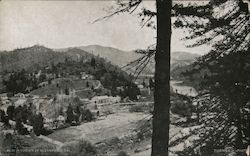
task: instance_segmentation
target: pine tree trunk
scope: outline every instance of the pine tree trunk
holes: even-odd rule
[[[156,4],[157,10],[157,43],[155,59],[156,64],[155,67],[155,85],[154,100],[155,100],[153,116],[153,126],[152,147],[152,151],[151,156],[168,156],[169,129],[170,121],[169,111],[170,107],[170,52],[171,30],[171,14],[172,0],[156,0],[157,6]]]

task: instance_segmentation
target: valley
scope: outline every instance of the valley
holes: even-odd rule
[[[71,148],[83,140],[87,141],[97,148],[98,154],[114,154],[124,151],[132,155],[149,155],[152,129],[153,92],[153,71],[149,72],[144,71],[136,80],[130,72],[125,72],[121,67],[139,57],[139,54],[131,52],[125,52],[111,47],[93,46],[59,49],[54,50],[38,45],[27,48],[14,50],[13,52],[7,52],[0,54],[1,65],[2,91],[0,108],[3,112],[1,120],[4,124],[1,131],[6,134],[9,130],[17,138],[23,135],[32,136],[37,139],[41,139],[43,145],[50,145],[57,152]],[[171,80],[171,101],[173,105],[171,116],[170,136],[173,137],[179,133],[182,128],[184,128],[177,123],[188,120],[193,114],[191,110],[193,109],[192,98],[197,95],[196,89],[183,85],[181,81]],[[177,52],[173,53],[172,68],[181,67],[191,63],[198,56],[186,53]],[[9,121],[15,123],[9,127],[4,126],[7,122],[3,119],[13,114]],[[35,124],[39,119],[42,125],[39,134]],[[37,52],[40,58],[33,58]],[[28,145],[32,148],[37,148],[37,145]],[[154,69],[153,64],[149,64],[149,68]],[[21,121],[18,120],[18,114],[21,115]],[[25,57],[29,58],[28,62],[24,60]],[[22,136],[23,141],[28,139]],[[33,117],[37,121],[32,121]]]

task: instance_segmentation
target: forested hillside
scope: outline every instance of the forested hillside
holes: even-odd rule
[[[105,59],[86,52],[80,49],[76,48],[70,48],[63,52],[56,52],[52,50],[42,46],[33,46],[33,47],[15,50],[11,52],[4,52],[0,54],[1,58],[3,82],[2,82],[7,89],[5,91],[13,93],[23,92],[27,92],[27,88],[31,88],[31,90],[37,89],[40,83],[48,81],[48,83],[51,83],[51,80],[56,78],[63,77],[67,77],[71,75],[75,76],[78,78],[80,78],[83,72],[93,76],[93,79],[99,80],[105,89],[109,89],[112,95],[119,95],[123,97],[129,96],[132,99],[136,99],[136,95],[139,95],[139,90],[133,81],[133,77],[129,75],[118,67],[109,62]]]

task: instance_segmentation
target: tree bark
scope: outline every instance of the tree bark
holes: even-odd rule
[[[170,56],[171,34],[171,16],[172,0],[156,0],[157,16],[157,42],[155,60],[155,84],[154,101],[153,124],[152,148],[151,156],[168,156],[169,131],[170,119],[169,111],[170,107]]]

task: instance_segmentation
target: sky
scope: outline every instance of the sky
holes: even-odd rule
[[[5,50],[12,50],[18,48],[28,47],[37,44],[52,48],[60,48],[78,46],[95,45],[99,45],[112,47],[127,51],[138,49],[145,49],[150,45],[155,43],[156,37],[156,31],[146,27],[141,28],[140,19],[135,11],[133,14],[123,13],[99,22],[93,23],[93,21],[108,14],[110,10],[110,6],[115,6],[115,2],[110,0],[110,1],[39,1],[24,1],[2,0],[0,3],[0,51]],[[185,33],[181,30],[172,29],[172,43],[171,45],[172,51],[183,51],[200,54],[206,53],[210,50],[210,46],[203,46],[195,48],[186,48],[185,42],[180,40]],[[142,5],[148,8],[155,8],[154,1],[145,1]],[[140,11],[141,7],[136,10]]]

